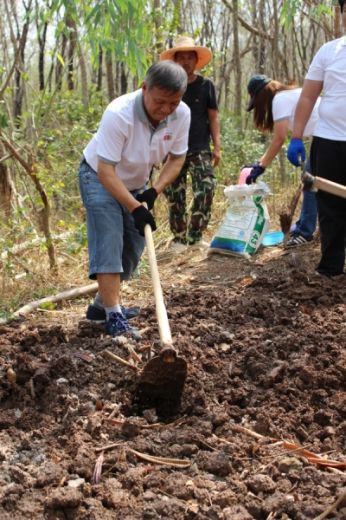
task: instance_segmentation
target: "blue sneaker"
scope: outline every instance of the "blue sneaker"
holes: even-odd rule
[[[120,313],[116,312],[116,313],[112,312],[109,316],[109,319],[106,321],[105,326],[106,333],[114,337],[120,335],[130,332],[132,332],[132,327],[128,323],[127,319]]]
[[[86,315],[86,319],[96,321],[106,321],[106,314],[104,308],[101,308],[93,304],[90,304],[87,309]],[[126,308],[121,306],[122,313],[127,320],[137,317],[140,313],[140,307],[132,307]]]
[[[128,323],[127,319],[120,313],[110,313],[109,319],[106,321],[105,326],[106,333],[114,337],[121,335],[127,334],[131,336],[133,340],[140,341],[141,339],[141,335],[139,331],[135,328],[131,327]]]

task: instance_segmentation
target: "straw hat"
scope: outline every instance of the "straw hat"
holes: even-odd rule
[[[179,36],[175,42],[175,46],[162,52],[160,55],[160,60],[174,60],[174,56],[176,52],[188,52],[193,51],[197,53],[197,58],[196,69],[201,69],[210,62],[213,56],[211,51],[207,48],[202,46],[197,46],[191,37],[183,36]]]

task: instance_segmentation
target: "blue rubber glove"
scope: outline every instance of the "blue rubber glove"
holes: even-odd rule
[[[287,151],[287,157],[290,162],[295,166],[299,167],[301,163],[305,162],[306,156],[305,148],[303,143],[301,139],[296,138],[292,138],[289,144]]]
[[[250,165],[248,166],[252,166],[251,172],[250,172],[245,181],[247,185],[249,185],[256,182],[257,178],[264,173],[265,169],[265,167],[261,166],[257,163],[258,164]]]

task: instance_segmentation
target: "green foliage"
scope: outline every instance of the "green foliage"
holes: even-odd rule
[[[8,127],[8,118],[7,114],[1,111],[0,112],[0,128],[2,128],[3,129]]]
[[[147,59],[146,50],[150,44],[150,39],[151,35],[146,26],[147,10],[147,2],[143,0],[102,0],[94,3],[81,1],[82,13],[86,30],[86,39],[89,43],[92,53],[93,64],[97,64],[99,49],[100,45],[105,50],[116,54],[118,61],[125,61],[129,70],[135,75],[142,77],[147,67]]]
[[[26,127],[31,131],[30,145],[35,157],[35,165],[36,173],[50,201],[52,233],[75,232],[73,238],[65,244],[69,254],[77,253],[86,246],[84,215],[79,193],[77,173],[83,149],[96,130],[105,105],[101,93],[94,91],[90,91],[90,106],[85,108],[77,91],[62,91],[54,94],[43,92],[32,103],[32,110],[22,115],[21,121],[22,127],[16,131],[16,145],[21,147],[29,141],[26,135]],[[41,232],[40,224],[37,220],[37,213],[42,207],[42,200],[34,186],[24,174],[17,178],[17,188],[22,203],[13,207],[10,220],[0,219],[0,236],[7,236],[6,243],[0,243],[1,251],[16,244],[33,239]],[[5,268],[8,274],[12,264],[11,260]],[[43,243],[42,252],[46,249]],[[32,132],[33,123],[35,132]]]
[[[9,123],[8,119],[8,115],[5,102],[4,100],[0,100],[0,128],[4,129],[8,127]]]
[[[294,21],[295,16],[299,10],[303,5],[302,0],[284,0],[280,14],[280,22],[286,30],[290,28]],[[325,3],[322,4],[310,6],[309,10],[312,17],[319,18],[323,16],[323,15],[332,16],[333,12],[332,6],[325,5]],[[337,5],[338,2],[336,2],[333,0],[331,5]]]
[[[257,131],[251,128],[245,132],[239,131],[239,122],[234,115],[223,111],[220,118],[222,141],[222,164],[218,172],[219,180],[227,184],[236,182],[239,175],[239,172],[244,165],[254,162],[263,154],[266,144],[266,138]]]
[[[314,17],[319,18],[324,15],[328,16],[332,16],[333,12],[333,9],[327,6],[322,4],[323,5],[312,6],[311,9],[311,13]]]
[[[40,310],[41,309],[46,310],[55,310],[57,308],[57,304],[53,302],[44,302],[39,305]]]
[[[284,29],[288,29],[293,22],[296,13],[300,7],[302,2],[300,1],[302,0],[284,0],[281,11],[280,16],[280,23],[286,28]]]
[[[248,125],[243,132],[239,131],[239,125],[237,120],[234,115],[225,112],[221,112],[222,154],[222,159],[220,167],[215,171],[220,185],[227,185],[237,183],[240,171],[244,165],[256,162],[263,154],[267,148],[271,139],[271,135],[265,135],[253,128],[251,114],[249,117]],[[284,184],[285,188],[291,184],[295,186],[298,184],[299,173],[289,165],[288,161],[284,161],[284,168],[282,172],[280,169],[280,163],[278,155],[267,169],[265,175],[262,179],[269,184],[273,192],[281,192]],[[285,147],[283,147],[283,153],[285,153]]]
[[[33,105],[34,109],[41,115],[41,122],[36,145],[38,175],[59,214],[63,211],[73,214],[80,204],[77,179],[77,172],[83,149],[97,128],[104,106],[101,94],[95,91],[91,92],[89,108],[85,108],[78,92],[74,91],[58,92],[53,99],[46,94]]]

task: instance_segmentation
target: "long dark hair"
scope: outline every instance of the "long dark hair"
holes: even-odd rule
[[[298,86],[294,84],[287,85],[275,80],[271,80],[268,84],[263,87],[259,93],[255,96],[254,103],[254,124],[257,129],[264,133],[268,133],[272,132],[274,124],[272,110],[272,104],[274,96],[279,92],[298,88]]]

